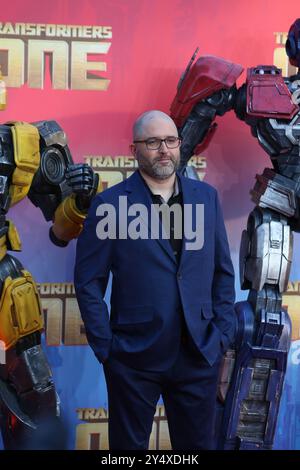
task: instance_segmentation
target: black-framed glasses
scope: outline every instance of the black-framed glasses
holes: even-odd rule
[[[163,142],[164,142],[167,148],[172,149],[176,148],[180,145],[181,141],[180,137],[170,136],[164,139],[156,138],[156,137],[145,139],[147,140],[136,140],[132,142],[135,143],[145,143],[148,150],[157,150],[161,147],[162,143]]]

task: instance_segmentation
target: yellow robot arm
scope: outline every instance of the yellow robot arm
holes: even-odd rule
[[[79,209],[77,205],[76,198],[76,194],[71,194],[63,200],[56,210],[54,217],[54,222],[52,227],[52,231],[56,237],[63,242],[67,242],[74,238],[78,237],[82,229],[84,220],[85,220],[87,213],[87,209]],[[98,185],[95,194],[102,191],[102,183],[99,177]]]

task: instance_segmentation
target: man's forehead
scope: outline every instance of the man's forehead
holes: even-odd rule
[[[140,131],[144,134],[149,134],[149,133],[154,136],[165,135],[165,136],[169,135],[173,135],[177,136],[177,129],[175,125],[171,119],[170,120],[160,117],[154,117],[149,119],[148,119],[143,122],[140,128]]]

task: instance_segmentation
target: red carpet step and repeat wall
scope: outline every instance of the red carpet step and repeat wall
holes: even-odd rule
[[[245,68],[261,64],[274,64],[283,69],[284,76],[295,72],[288,65],[284,47],[289,26],[299,15],[299,1],[217,0],[210,2],[202,0],[48,0],[41,2],[15,0],[1,4],[0,43],[0,64],[8,89],[8,108],[2,114],[2,122],[13,120],[35,121],[55,118],[67,133],[74,162],[88,162],[101,175],[105,188],[117,183],[134,172],[135,162],[129,151],[132,123],[139,114],[148,109],[158,109],[168,112],[181,74],[198,45],[200,55],[212,54],[240,64]],[[60,398],[69,449],[107,449],[107,397],[102,367],[97,362],[87,343],[72,283],[76,240],[64,249],[53,246],[48,237],[49,223],[45,222],[41,212],[26,199],[12,209],[10,215],[21,235],[24,250],[17,256],[38,282],[46,325],[44,342]],[[245,299],[247,294],[239,289],[238,258],[240,236],[252,207],[249,192],[254,183],[255,175],[270,165],[268,157],[251,136],[249,128],[231,112],[218,120],[219,128],[210,146],[203,154],[195,156],[192,161],[200,177],[217,188],[222,202],[236,274],[237,300]],[[284,302],[289,308],[293,321],[293,338],[275,442],[277,449],[300,449],[300,263],[299,236],[296,234],[294,260],[290,283]],[[168,431],[163,402],[158,402],[150,444],[151,449],[169,448]],[[237,84],[242,84],[246,76],[245,71]]]

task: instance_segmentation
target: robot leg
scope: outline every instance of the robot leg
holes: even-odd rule
[[[7,253],[0,262],[0,339],[5,352],[1,359],[0,370],[0,425],[5,448],[9,449],[32,448],[51,448],[51,444],[41,443],[44,428],[50,424],[49,433],[57,418],[59,407],[50,369],[40,343],[41,330],[43,326],[42,314],[36,286],[29,272],[25,271],[19,261]]]
[[[293,236],[286,217],[266,208],[256,207],[249,216],[247,229],[243,232],[240,255],[241,280],[243,289],[250,289],[247,302],[236,303],[236,311],[238,319],[238,333],[235,346],[234,366],[225,402],[219,447],[225,449],[271,449],[273,444],[275,429],[290,343],[291,327],[289,316],[282,308],[282,293],[286,289],[289,276],[292,254]]]

